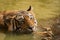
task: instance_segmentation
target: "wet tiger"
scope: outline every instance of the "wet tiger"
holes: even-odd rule
[[[26,10],[20,10],[16,12],[8,13],[8,14],[3,16],[4,21],[4,25],[8,27],[8,31],[13,31],[23,33],[30,33],[34,31],[36,31],[37,22],[34,14],[33,14],[31,6],[30,6],[28,10],[24,11]]]

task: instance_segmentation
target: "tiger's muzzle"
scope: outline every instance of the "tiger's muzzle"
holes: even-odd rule
[[[15,31],[17,32],[24,33],[32,33],[33,32],[33,28],[29,25],[28,24],[27,22],[26,24],[24,17],[23,16],[19,17],[17,17],[18,15],[14,18],[16,27]]]

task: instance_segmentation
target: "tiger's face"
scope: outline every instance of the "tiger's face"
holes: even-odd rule
[[[18,11],[18,13],[17,13],[15,18],[17,22],[20,22],[18,24],[21,29],[18,30],[20,30],[28,32],[33,32],[34,31],[36,26],[37,26],[37,22],[36,19],[32,13],[29,13],[29,11]],[[18,26],[17,25],[17,27],[18,27]]]

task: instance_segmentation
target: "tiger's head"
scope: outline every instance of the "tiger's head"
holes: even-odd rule
[[[4,23],[8,26],[8,30],[13,31],[24,33],[30,33],[36,30],[37,22],[34,14],[33,14],[31,6],[30,6],[28,10],[24,11],[25,10],[17,11],[15,14],[14,12],[12,13],[8,12],[10,13],[6,15],[4,17]]]
[[[19,30],[20,32],[20,30],[27,33],[35,31],[37,29],[35,29],[37,25],[37,22],[35,16],[32,12],[31,5],[27,11],[23,11],[23,10],[17,12],[15,19],[18,23],[18,26],[16,27],[20,27]]]

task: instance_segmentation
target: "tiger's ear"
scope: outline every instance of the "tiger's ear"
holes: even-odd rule
[[[30,5],[27,11],[31,11],[32,9],[32,7]]]

